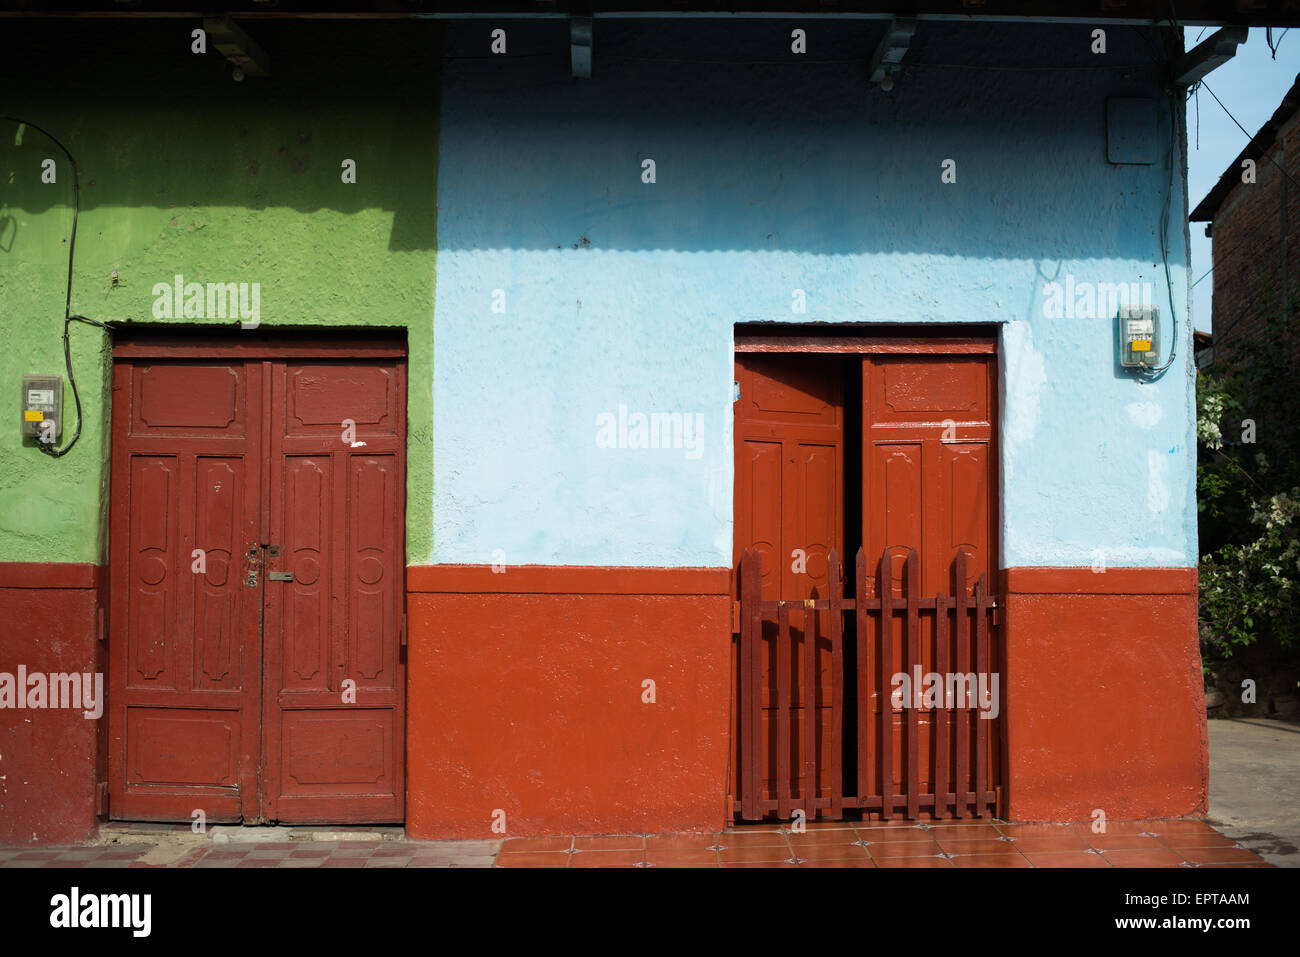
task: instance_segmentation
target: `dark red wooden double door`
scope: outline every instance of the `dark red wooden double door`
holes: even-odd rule
[[[995,449],[996,360],[991,339],[946,345],[920,339],[840,347],[840,352],[739,352],[734,370],[741,395],[735,405],[735,557],[754,549],[762,558],[761,600],[803,600],[828,597],[828,555],[836,549],[850,586],[858,547],[866,552],[870,580],[878,581],[881,556],[889,552],[893,595],[902,600],[905,562],[911,548],[919,554],[921,595],[971,593],[980,575],[991,588],[996,567],[994,529],[997,477]],[[815,631],[817,668],[814,713],[821,779],[812,790],[821,797],[830,795],[833,694],[829,612],[794,612],[795,645]],[[763,656],[762,700],[744,705],[760,708],[763,799],[777,796],[775,659]],[[882,770],[876,750],[888,686],[844,688],[846,695],[868,698],[867,737],[846,757],[845,768],[865,760],[869,787],[877,787]],[[802,653],[792,655],[794,793],[804,794],[802,744],[804,737]],[[927,711],[921,715],[920,779],[926,785],[933,762],[933,721],[955,721],[953,716]],[[896,711],[892,718],[894,780],[903,780],[904,716]],[[932,620],[924,623],[919,641],[926,672],[935,661]],[[903,670],[903,620],[893,620],[893,674]],[[953,581],[956,554],[966,552],[966,582]],[[988,759],[996,765],[998,741],[990,740]],[[842,728],[845,742],[854,740],[854,727]],[[855,639],[878,644],[875,632]],[[733,745],[741,738],[733,722]]]
[[[112,443],[109,810],[112,818],[187,821],[200,809],[208,821],[315,823],[399,822],[403,819],[405,363],[399,346],[348,348],[346,359],[330,348],[268,342],[262,345],[139,341],[115,347]]]

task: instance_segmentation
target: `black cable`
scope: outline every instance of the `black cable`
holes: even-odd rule
[[[1178,128],[1179,108],[1175,93],[1171,91],[1168,99],[1170,111],[1170,141],[1166,164],[1166,194],[1160,221],[1160,240],[1163,267],[1170,309],[1170,332],[1171,352],[1165,364],[1154,367],[1140,366],[1140,373],[1149,381],[1153,382],[1161,378],[1173,363],[1177,354],[1178,335],[1177,312],[1175,305],[1169,264],[1168,231],[1170,223],[1173,186],[1173,157],[1179,146]],[[1178,21],[1173,0],[1170,0],[1170,23],[1177,36],[1182,37],[1182,29]],[[1185,125],[1185,111],[1182,116]],[[1190,266],[1190,248],[1188,254]]]
[[[1255,139],[1226,107],[1204,80],[1200,80],[1198,84],[1206,89],[1233,122],[1252,143]],[[1293,185],[1300,186],[1287,170],[1269,155],[1268,150],[1264,149],[1260,155],[1276,167]]]
[[[43,453],[56,458],[65,455],[78,441],[82,428],[82,410],[77,386],[71,360],[69,331],[71,321],[79,321],[110,330],[111,324],[70,314],[70,306],[76,233],[79,214],[79,173],[75,160],[69,150],[51,133],[35,123],[17,117],[2,115],[0,119],[7,120],[36,130],[44,135],[64,152],[72,168],[74,179],[74,212],[70,238],[65,303],[65,322],[63,336],[66,369],[73,394],[76,411],[76,428],[70,441],[61,449],[56,449],[52,443],[37,441],[37,448]]]

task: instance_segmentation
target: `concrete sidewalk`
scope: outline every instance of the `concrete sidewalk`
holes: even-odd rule
[[[1208,722],[1210,759],[1210,800],[1208,821],[1224,834],[1278,867],[1300,868],[1300,724],[1258,718],[1214,719]]]

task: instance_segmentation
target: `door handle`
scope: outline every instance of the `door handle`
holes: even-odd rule
[[[282,581],[289,582],[293,581],[293,572],[279,572],[273,571],[268,573],[268,579],[271,581]]]

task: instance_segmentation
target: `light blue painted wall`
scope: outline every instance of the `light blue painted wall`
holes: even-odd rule
[[[1170,313],[1158,238],[1170,141],[1169,108],[1162,100],[1154,166],[1112,166],[1106,161],[1106,97],[1160,96],[1150,47],[1133,28],[1112,28],[1106,57],[1090,54],[1090,27],[923,23],[892,94],[866,86],[863,59],[881,28],[878,23],[809,21],[807,59],[789,54],[791,23],[718,23],[597,21],[594,80],[571,79],[563,22],[449,24],[442,96],[434,383],[434,562],[721,567],[732,564],[732,333],[736,322],[995,322],[1002,325],[1002,565],[1186,566],[1195,564],[1194,423],[1181,145],[1174,155],[1170,247],[1179,357],[1161,381],[1145,384],[1116,368],[1114,318],[1047,319],[1042,288],[1049,280],[1152,283],[1167,343]],[[631,411],[702,415],[702,450],[599,448],[597,417],[622,405]],[[488,56],[489,30],[507,28],[508,55]],[[965,69],[964,64],[1054,67],[1035,71]],[[945,158],[957,160],[957,184],[940,182]],[[641,183],[642,159],[656,161],[657,184]],[[792,289],[807,291],[807,313],[792,314]],[[759,64],[700,62],[734,57],[768,58]],[[505,293],[505,313],[493,312],[494,289]]]

